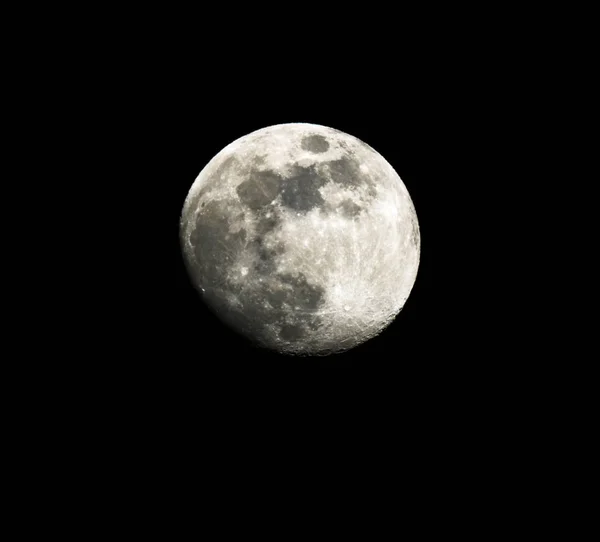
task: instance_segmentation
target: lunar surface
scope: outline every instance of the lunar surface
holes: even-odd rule
[[[229,144],[206,165],[192,185],[183,207],[180,225],[180,240],[190,278],[206,303],[221,320],[257,345],[283,353],[299,355],[325,355],[350,349],[379,334],[403,308],[416,279],[420,254],[420,232],[415,208],[405,185],[389,163],[376,151],[355,137],[325,126],[295,123],[271,126],[251,133]]]

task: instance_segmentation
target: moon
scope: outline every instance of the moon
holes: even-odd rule
[[[325,355],[346,351],[376,336],[389,325],[404,306],[416,279],[420,256],[420,230],[414,205],[406,187],[394,169],[379,153],[356,137],[326,126],[303,123],[290,123],[266,127],[239,138],[220,151],[202,170],[192,185],[183,205],[180,223],[180,242],[190,279],[208,306],[223,322],[258,346],[289,355]]]

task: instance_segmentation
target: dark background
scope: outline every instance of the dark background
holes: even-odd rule
[[[213,461],[235,471],[254,468],[242,462],[270,444],[262,460],[276,462],[291,450],[327,469],[339,460],[320,447],[344,445],[340,453],[369,453],[388,458],[406,453],[432,472],[446,469],[453,443],[473,439],[481,446],[493,445],[484,435],[530,385],[516,342],[517,329],[508,311],[520,310],[505,299],[504,278],[517,271],[503,256],[500,230],[506,231],[511,209],[496,223],[496,209],[505,205],[503,156],[514,154],[508,110],[498,98],[503,89],[496,75],[457,51],[420,45],[403,56],[391,42],[380,51],[348,46],[320,60],[301,50],[287,49],[280,58],[274,45],[228,54],[198,45],[192,55],[178,56],[173,46],[165,56],[160,48],[123,61],[107,92],[111,140],[107,140],[107,156],[121,158],[118,174],[101,185],[111,203],[103,215],[112,235],[99,265],[106,265],[112,288],[108,300],[101,299],[96,339],[88,343],[89,357],[80,370],[86,379],[81,392],[102,389],[101,406],[113,412],[124,435],[157,434],[156,451],[185,457],[185,469],[207,452]],[[262,127],[285,122],[320,123],[346,132],[368,143],[390,162],[407,187],[417,211],[421,234],[421,262],[412,293],[394,322],[375,338],[347,352],[326,357],[289,357],[257,349],[223,324],[203,305],[187,276],[180,249],[179,221],[183,203],[194,180],[211,158],[232,141]]]
[[[66,38],[64,51],[50,57],[48,75],[35,88],[55,86],[78,118],[70,133],[77,142],[56,154],[65,163],[77,152],[82,163],[65,199],[81,216],[69,221],[65,236],[76,261],[66,270],[51,258],[40,262],[34,288],[47,281],[43,266],[54,265],[73,282],[82,310],[68,311],[75,324],[63,325],[62,289],[49,319],[60,326],[51,338],[61,345],[56,360],[47,355],[49,344],[35,336],[26,339],[43,350],[41,386],[49,398],[36,412],[36,419],[48,416],[49,436],[34,448],[45,451],[54,446],[67,462],[88,461],[84,469],[111,481],[109,501],[121,495],[124,480],[160,501],[180,497],[194,505],[200,496],[218,507],[233,496],[247,503],[255,503],[269,473],[278,483],[267,491],[286,507],[285,490],[306,486],[309,504],[323,495],[323,509],[329,513],[334,488],[359,502],[381,495],[397,514],[397,494],[427,512],[431,498],[454,504],[469,471],[476,482],[469,490],[477,502],[485,489],[498,487],[491,477],[510,479],[511,461],[523,462],[523,442],[538,429],[545,405],[535,400],[541,372],[519,343],[527,317],[526,296],[506,295],[523,266],[514,244],[523,235],[514,211],[525,184],[518,184],[518,161],[528,130],[518,105],[529,101],[517,66],[505,53],[510,37],[501,24],[496,35],[490,32],[491,16],[481,16],[474,25],[471,10],[449,20],[438,6],[419,21],[379,10],[338,11],[331,22],[305,7],[303,20],[291,12],[268,24],[275,8],[268,8],[262,26],[229,4],[230,13],[166,14],[161,7],[131,14],[111,13],[92,40],[93,50],[79,46],[82,40]],[[413,292],[393,324],[372,340],[346,353],[323,358],[290,358],[256,349],[223,325],[202,305],[186,274],[179,246],[179,216],[189,188],[206,163],[227,144],[256,129],[283,122],[310,122],[331,126],[360,138],[381,153],[399,173],[415,204],[421,231],[421,262]],[[56,58],[68,58],[68,85],[57,85]],[[75,442],[63,452],[58,426]],[[62,110],[47,91],[49,106],[60,117]],[[356,491],[362,481],[382,489]],[[32,240],[48,235],[40,223]],[[47,127],[54,138],[60,118]],[[407,479],[415,480],[415,491],[405,489]],[[526,413],[519,405],[530,401],[534,406]],[[510,503],[521,486],[510,487]],[[529,73],[536,56],[521,69]],[[533,453],[526,466],[539,463]],[[61,413],[48,407],[63,404]],[[98,182],[88,181],[99,170]]]
[[[6,377],[8,422],[20,428],[9,447],[27,463],[16,470],[20,488],[60,522],[50,503],[85,519],[60,493],[100,518],[83,522],[95,529],[114,516],[152,527],[164,517],[170,531],[189,515],[196,531],[219,521],[219,528],[274,529],[281,519],[287,531],[306,525],[313,517],[337,519],[355,529],[362,519],[370,533],[387,518],[404,531],[417,513],[419,529],[478,529],[474,517],[496,530],[511,518],[533,517],[536,529],[549,518],[545,505],[539,521],[532,510],[540,491],[556,502],[558,466],[571,467],[562,445],[581,455],[576,436],[560,434],[558,426],[576,427],[589,405],[571,415],[565,367],[577,361],[572,351],[553,362],[555,335],[540,323],[532,289],[545,280],[543,298],[565,297],[562,260],[573,251],[553,241],[557,230],[576,235],[562,216],[564,205],[551,208],[553,220],[539,221],[540,195],[552,190],[538,165],[556,163],[545,146],[537,156],[535,126],[551,126],[555,104],[547,91],[564,83],[554,67],[559,56],[573,62],[561,45],[551,52],[534,31],[545,26],[551,36],[566,37],[538,11],[528,20],[519,9],[426,5],[423,17],[408,16],[396,6],[264,5],[224,5],[223,13],[199,2],[187,13],[174,6],[91,7],[89,15],[71,10],[61,15],[64,30],[34,9],[49,39],[36,43],[24,33],[9,44],[8,56],[16,59],[26,45],[44,68],[16,60],[34,81],[24,83],[29,99],[16,113],[38,108],[45,112],[29,124],[23,117],[24,143],[34,136],[55,160],[45,161],[25,144],[28,156],[22,161],[23,184],[7,177],[6,187],[22,184],[29,193],[20,201],[6,193],[5,204],[20,213],[12,225],[19,239],[23,223],[34,226],[23,244],[34,259],[31,265],[9,257],[4,267],[32,273],[33,301],[21,303],[26,332],[6,354],[24,372],[23,386]],[[399,173],[415,204],[421,231],[421,262],[414,289],[394,323],[370,341],[346,353],[323,358],[292,358],[254,349],[204,308],[186,275],[179,244],[179,217],[188,190],[206,163],[227,144],[256,129],[283,122],[311,122],[330,126],[358,137],[380,152]],[[534,253],[543,239],[553,240],[548,265],[527,274],[525,253]],[[551,67],[549,81],[532,86],[543,57]],[[37,188],[40,184],[65,205],[63,210]],[[24,293],[6,280],[5,298]],[[29,207],[38,202],[49,212],[47,221]],[[66,224],[60,233],[50,230],[58,217]],[[536,193],[528,205],[520,203],[527,191]],[[176,508],[176,523],[165,514],[169,507]],[[41,301],[45,290],[55,294],[50,302]],[[56,247],[65,244],[69,263]],[[561,182],[559,197],[572,189]],[[7,308],[8,322],[20,316]]]
[[[415,34],[370,30],[368,36],[341,25],[337,41],[317,28],[296,29],[305,33],[315,32],[323,39],[310,42],[293,39],[282,28],[235,37],[225,32],[209,34],[152,26],[121,51],[118,62],[107,66],[112,77],[95,81],[102,98],[93,103],[100,123],[110,129],[104,152],[118,163],[118,175],[110,174],[102,189],[112,202],[106,215],[110,225],[109,260],[103,260],[111,285],[109,326],[94,344],[101,351],[111,352],[105,374],[119,374],[126,386],[174,399],[199,397],[198,388],[213,398],[231,387],[252,395],[251,389],[291,394],[316,387],[350,394],[358,401],[395,400],[421,399],[429,404],[454,403],[462,393],[485,396],[516,375],[516,361],[505,353],[518,334],[507,314],[504,282],[516,269],[503,258],[504,242],[498,234],[510,220],[510,205],[500,224],[491,218],[505,202],[507,192],[495,189],[507,180],[504,162],[519,151],[513,141],[518,129],[512,122],[510,81],[502,77],[501,51],[493,46],[476,49],[473,40],[442,34],[433,42]],[[203,305],[187,277],[179,245],[179,217],[188,190],[207,162],[227,144],[259,128],[285,122],[309,122],[333,127],[360,138],[382,154],[400,175],[415,204],[421,231],[421,262],[413,291],[395,321],[376,338],[345,353],[318,358],[290,357],[258,349],[224,325]]]
[[[444,372],[465,357],[472,357],[482,316],[471,305],[482,292],[475,256],[480,250],[481,233],[473,223],[474,216],[482,211],[482,159],[474,112],[464,89],[452,90],[464,75],[447,69],[423,79],[418,73],[373,66],[366,61],[361,70],[385,70],[386,77],[367,77],[357,66],[338,75],[325,72],[222,73],[220,67],[203,66],[194,76],[182,77],[172,65],[157,71],[148,95],[135,96],[134,147],[138,161],[123,189],[135,194],[137,211],[130,225],[134,270],[132,288],[137,294],[132,325],[140,335],[141,356],[159,356],[175,365],[184,364],[185,370],[236,371],[259,370],[311,373],[331,369],[381,375],[384,379],[401,379],[405,373]],[[205,164],[228,143],[258,128],[285,122],[308,122],[331,126],[355,136],[371,145],[391,163],[406,185],[417,209],[423,246],[418,277],[408,301],[396,320],[378,337],[346,353],[320,358],[293,358],[257,349],[223,325],[204,307],[188,280],[180,251],[178,235],[179,215],[189,188]]]

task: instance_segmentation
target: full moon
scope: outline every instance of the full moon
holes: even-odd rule
[[[210,160],[193,183],[184,202],[180,223],[180,242],[190,279],[210,309],[227,325],[261,347],[291,355],[325,355],[348,350],[374,337],[389,325],[404,306],[416,279],[420,255],[420,230],[414,206],[406,187],[392,166],[374,149],[355,137],[332,128],[314,124],[293,123],[271,126],[255,131],[232,142]]]

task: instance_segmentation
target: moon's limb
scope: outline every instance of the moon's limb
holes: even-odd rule
[[[389,163],[369,146],[349,135],[327,127],[305,124],[285,124],[258,130],[228,145],[202,171],[191,188],[183,208],[181,223],[182,244],[191,277],[211,307],[231,326],[265,346],[289,353],[317,354],[345,350],[363,342],[383,330],[402,308],[414,284],[419,263],[420,237],[415,209],[404,185]]]

